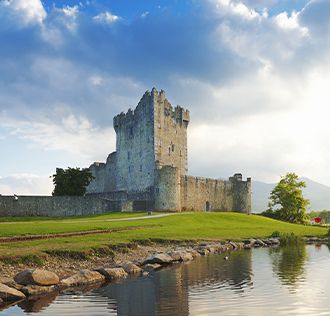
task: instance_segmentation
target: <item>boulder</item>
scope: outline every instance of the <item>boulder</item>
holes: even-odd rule
[[[262,241],[263,240],[258,239],[256,240],[255,241],[253,245],[255,247],[264,247],[268,245],[266,244]]]
[[[201,256],[196,250],[192,249],[186,251],[189,252],[193,257],[194,258]]]
[[[154,264],[147,264],[143,266],[143,270],[149,272],[163,268],[162,267],[162,265],[156,263]]]
[[[238,249],[238,245],[235,243],[231,241],[228,243],[234,250]]]
[[[0,297],[0,307],[4,302]]]
[[[15,282],[12,278],[4,277],[0,277],[0,283],[4,284],[10,287],[20,291],[23,287],[23,285],[21,285]]]
[[[179,251],[171,251],[167,252],[167,256],[168,254],[172,259],[172,261],[182,261],[181,254],[181,252]]]
[[[268,241],[271,242],[272,245],[279,245],[280,243],[280,242],[279,238],[269,238]]]
[[[172,262],[173,260],[171,256],[165,253],[159,253],[148,257],[144,262],[143,265],[150,263],[151,264],[157,263],[160,264],[168,264]]]
[[[28,296],[33,296],[42,295],[54,292],[56,290],[56,286],[43,286],[33,285],[30,285],[23,287],[22,290],[23,293]]]
[[[209,254],[210,252],[207,248],[201,247],[203,248],[198,248],[197,251],[199,254],[205,256]]]
[[[25,295],[21,292],[6,285],[2,284],[0,284],[0,299],[2,299],[4,301],[14,301],[22,299],[25,299]]]
[[[110,280],[124,278],[128,275],[127,274],[123,268],[99,268],[95,270],[98,272],[104,277],[108,280]]]
[[[92,271],[85,269],[82,270],[68,278],[62,280],[60,284],[63,286],[72,287],[72,286],[85,285],[102,282],[105,280],[105,277],[100,273],[96,271]]]
[[[122,268],[124,269],[126,273],[131,274],[137,273],[141,273],[142,269],[138,266],[131,262],[125,262],[127,263],[123,264]]]
[[[190,261],[194,259],[191,253],[186,251],[182,252],[181,253],[181,257],[182,261],[187,262],[185,261]]]
[[[46,271],[48,270],[36,269],[29,269],[21,272],[17,274],[14,278],[15,282],[22,285],[37,285],[46,286],[55,285],[59,283],[59,278],[54,272]]]

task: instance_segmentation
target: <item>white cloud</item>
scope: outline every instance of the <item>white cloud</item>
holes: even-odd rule
[[[145,18],[150,14],[148,13],[150,12],[146,11],[141,14],[141,18]]]
[[[48,176],[43,176],[32,174],[14,174],[4,177],[0,177],[0,195],[11,195],[15,194],[22,195],[51,195],[53,188],[52,179]]]
[[[67,152],[76,154],[78,156],[86,158],[92,162],[100,157],[104,157],[104,161],[110,150],[115,148],[115,135],[112,126],[102,129],[94,126],[86,117],[73,115],[69,113],[65,114],[66,110],[59,108],[57,114],[55,109],[52,119],[45,117],[41,117],[32,121],[12,119],[8,117],[2,118],[3,126],[11,130],[11,134],[39,145],[48,150],[63,150]],[[56,119],[57,115],[61,118],[58,122]]]
[[[115,22],[119,20],[120,18],[119,16],[115,15],[108,11],[101,13],[93,17],[94,20],[97,21],[106,23],[110,24]]]
[[[70,6],[66,6],[62,8],[62,12],[67,16],[71,17],[76,18],[77,15],[79,11],[79,7],[76,5],[71,7]]]
[[[260,14],[254,10],[249,8],[243,3],[239,1],[227,0],[211,0],[215,5],[218,10],[218,13],[222,15],[231,14],[237,15],[242,17],[248,20],[254,19],[260,17]]]
[[[291,17],[290,15],[289,17],[287,12],[283,12],[275,16],[275,21],[277,25],[281,28],[285,30],[294,30],[296,29],[300,31],[303,36],[308,35],[308,29],[307,27],[303,27],[299,25],[299,14],[296,12],[292,12]]]
[[[47,15],[42,3],[40,0],[11,0],[7,1],[2,1],[0,4],[0,11],[5,9],[9,10],[12,14],[16,15],[24,24],[37,23],[42,24]]]

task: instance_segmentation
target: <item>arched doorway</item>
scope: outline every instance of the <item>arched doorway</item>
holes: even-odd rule
[[[210,211],[210,205],[209,201],[206,201],[205,207],[205,211],[208,212]]]

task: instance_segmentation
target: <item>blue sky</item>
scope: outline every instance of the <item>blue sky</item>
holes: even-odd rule
[[[0,193],[48,194],[52,191],[49,177],[57,167],[88,166],[94,161],[103,161],[115,147],[115,136],[112,126],[112,116],[135,106],[144,92],[154,86],[166,90],[168,99],[173,103],[187,107],[191,112],[191,123],[189,127],[189,168],[191,174],[224,178],[238,171],[255,179],[272,182],[290,170],[330,186],[330,173],[326,172],[330,158],[329,134],[330,128],[328,123],[330,98],[328,88],[330,80],[330,0],[297,1],[273,0],[154,0],[71,1],[9,0],[0,2],[0,138],[1,153],[0,176]]]

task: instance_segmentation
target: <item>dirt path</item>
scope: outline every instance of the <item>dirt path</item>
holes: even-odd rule
[[[94,230],[86,231],[75,232],[61,233],[48,234],[36,235],[29,235],[23,236],[25,235],[6,237],[0,237],[0,244],[2,243],[6,243],[23,241],[27,241],[38,240],[55,238],[70,237],[87,235],[100,234],[110,233],[122,231],[135,230],[150,228],[159,227],[159,225],[147,225],[149,226],[128,227],[109,229]]]

